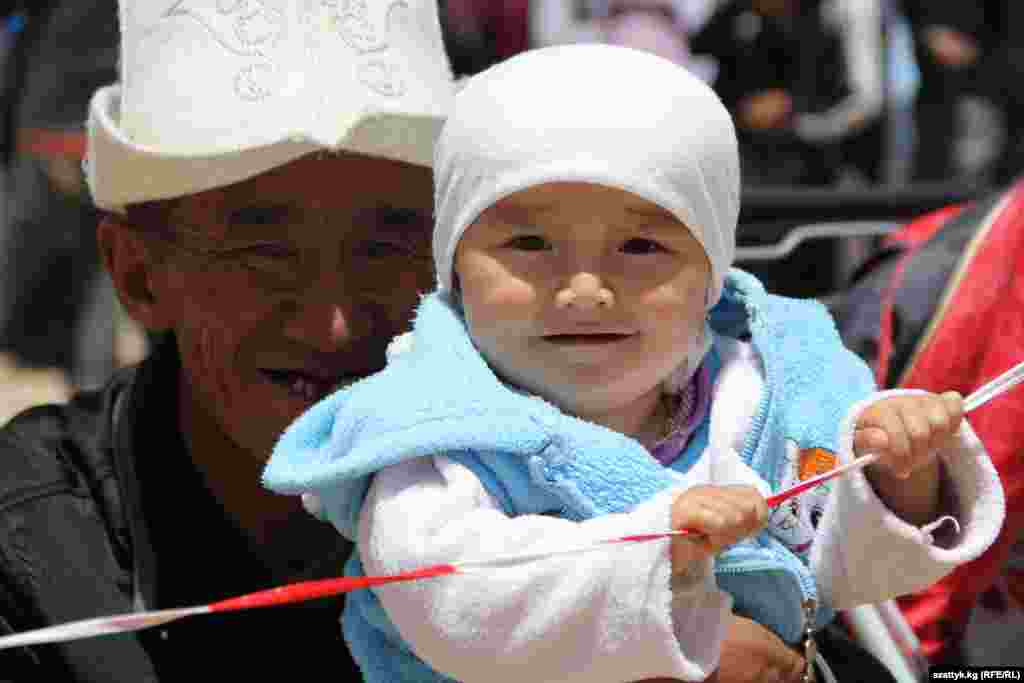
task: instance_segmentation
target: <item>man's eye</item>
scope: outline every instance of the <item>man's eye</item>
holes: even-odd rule
[[[360,250],[365,258],[374,259],[383,259],[410,255],[410,249],[405,245],[395,241],[373,240],[362,243]]]
[[[251,263],[268,262],[275,262],[294,261],[298,260],[299,252],[295,249],[286,245],[269,243],[265,244],[256,245],[239,250],[240,253],[246,261]]]
[[[384,241],[393,243],[398,239],[400,245],[420,243],[429,244],[432,227],[432,217],[430,213],[419,210],[388,207],[383,207],[360,213],[356,220],[358,224],[363,225],[371,230],[371,234],[385,237]]]
[[[294,210],[286,205],[258,205],[244,206],[231,211],[227,218],[228,225],[235,226],[285,226],[293,216]]]
[[[415,228],[422,226],[430,226],[431,222],[431,218],[429,214],[419,210],[407,208],[398,208],[388,207],[377,211],[376,217],[378,223],[389,226],[407,226]]]
[[[286,245],[272,244],[262,244],[236,250],[234,259],[247,269],[261,273],[271,274],[289,279],[296,276],[300,270],[301,262],[299,251]]]
[[[255,278],[254,282],[260,286],[270,289],[290,288],[302,278],[302,260],[300,252],[293,247],[283,244],[266,243],[234,249],[220,255],[221,263],[232,265],[243,269]]]
[[[550,244],[546,239],[538,235],[524,235],[513,238],[506,242],[504,246],[510,248],[523,251],[540,251],[550,249]]]
[[[668,250],[657,242],[644,238],[634,238],[628,240],[622,245],[621,249],[622,253],[639,255],[648,254],[662,253]]]

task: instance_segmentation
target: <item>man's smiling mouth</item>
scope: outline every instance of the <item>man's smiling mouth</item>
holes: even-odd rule
[[[362,376],[350,375],[341,375],[334,377],[324,377],[311,375],[301,371],[282,369],[273,369],[261,368],[260,372],[270,382],[285,389],[290,395],[311,403],[316,402],[337,390],[358,380]]]

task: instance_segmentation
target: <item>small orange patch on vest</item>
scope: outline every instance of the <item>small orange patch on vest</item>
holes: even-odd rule
[[[836,466],[838,458],[835,454],[827,450],[820,448],[803,449],[799,453],[799,467],[798,476],[800,481],[804,481],[813,477],[831,470]]]

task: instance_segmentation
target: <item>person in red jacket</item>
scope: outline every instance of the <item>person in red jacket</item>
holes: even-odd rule
[[[874,364],[878,386],[959,391],[965,396],[1024,359],[1024,248],[1024,186],[1023,182],[966,206],[949,207],[912,222],[888,240],[887,253],[846,295],[837,312],[846,345]],[[1006,522],[995,544],[978,559],[961,567],[926,591],[899,599],[899,605],[920,640],[925,655],[934,665],[1024,665],[1024,547],[1024,390],[1017,389],[971,413],[970,422],[982,439],[1002,480],[1006,496]]]

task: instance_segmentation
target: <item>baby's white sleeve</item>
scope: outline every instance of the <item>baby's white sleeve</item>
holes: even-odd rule
[[[1001,528],[1005,512],[1004,493],[997,474],[982,443],[972,429],[965,419],[953,444],[937,454],[943,467],[950,496],[950,509],[940,512],[956,521],[928,524],[920,528],[905,521],[888,508],[876,493],[861,469],[836,479],[818,527],[818,535],[811,550],[810,563],[823,594],[835,608],[845,609],[868,603],[874,603],[922,590],[940,579],[959,565],[975,559],[993,543]],[[888,397],[921,392],[906,390],[891,390],[876,393],[853,407],[840,427],[840,463],[849,462],[853,457],[853,433],[856,419],[871,404]],[[940,530],[944,532],[942,541],[935,540]]]
[[[393,584],[373,589],[396,627],[418,656],[437,670],[460,681],[493,679],[497,666],[508,680],[616,683],[661,677],[690,681],[704,680],[718,665],[720,647],[731,612],[731,597],[716,588],[710,560],[695,562],[670,590],[671,565],[667,539],[653,542],[618,545],[605,550],[408,583]],[[670,529],[671,502],[679,490],[667,491],[626,514],[611,514],[580,523],[543,515],[507,516],[469,469],[443,456],[410,460],[383,470],[374,477],[360,520],[358,547],[366,574],[382,574],[503,554],[562,549],[595,540]]]

